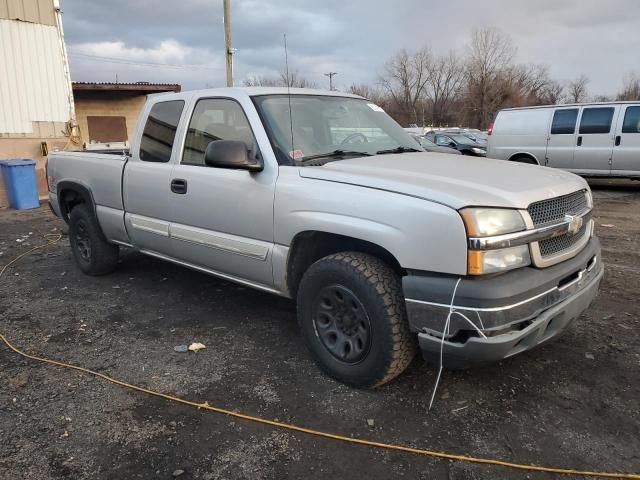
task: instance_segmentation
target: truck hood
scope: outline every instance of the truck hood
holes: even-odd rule
[[[426,152],[393,154],[363,157],[331,162],[320,166],[300,167],[300,175],[305,178],[336,182],[383,190],[421,198],[443,204],[458,209],[468,206],[487,206],[526,209],[530,203],[571,193],[588,187],[584,179],[565,171],[532,165],[506,161]]]

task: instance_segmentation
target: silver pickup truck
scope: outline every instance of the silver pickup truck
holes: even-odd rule
[[[88,275],[106,274],[116,267],[121,246],[265,291],[295,299],[302,336],[318,365],[330,376],[353,386],[373,387],[387,382],[405,370],[419,348],[424,358],[456,368],[496,361],[523,352],[559,336],[594,300],[603,274],[599,243],[593,232],[591,192],[584,180],[572,174],[539,166],[426,152],[378,106],[361,97],[334,92],[299,89],[227,88],[151,96],[141,115],[136,136],[127,155],[63,152],[51,154],[47,168],[51,208],[68,223],[71,248],[79,268]]]

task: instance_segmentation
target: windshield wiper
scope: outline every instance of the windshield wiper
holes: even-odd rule
[[[366,152],[345,150],[338,149],[331,152],[324,153],[307,156],[297,160],[303,163],[312,160],[323,158],[335,157],[354,156],[370,156],[372,155]]]
[[[400,153],[417,152],[421,152],[424,150],[420,150],[416,148],[410,147],[400,146],[393,149],[381,150],[377,151],[376,153],[377,155],[386,154]]]

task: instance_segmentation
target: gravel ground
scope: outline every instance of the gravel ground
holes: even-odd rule
[[[292,302],[130,252],[124,253],[116,273],[100,278],[84,276],[74,267],[66,236],[59,244],[25,258],[0,279],[0,332],[27,352],[84,366],[136,384],[213,405],[332,432],[450,452],[558,467],[631,472],[640,470],[640,330],[638,292],[640,282],[640,182],[594,182],[595,216],[607,270],[599,298],[559,341],[493,366],[463,372],[445,371],[433,411],[426,410],[437,369],[417,359],[402,377],[373,392],[350,389],[321,375],[302,345]],[[547,479],[555,476],[389,452],[283,431],[149,397],[79,373],[26,360],[0,344],[0,479],[172,479],[175,472],[182,479],[263,479],[300,478]],[[65,227],[43,207],[37,211],[0,211],[0,266],[41,241],[44,234],[58,232]],[[197,341],[208,347],[197,353],[174,353],[174,346]]]

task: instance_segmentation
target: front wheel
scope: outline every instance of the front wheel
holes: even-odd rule
[[[409,330],[399,276],[389,266],[376,257],[358,252],[344,252],[325,257],[313,264],[303,276],[297,295],[299,324],[306,343],[319,367],[332,378],[349,385],[367,388],[382,385],[402,373],[411,362],[416,352],[416,340]]]
[[[107,241],[92,211],[84,204],[79,204],[72,208],[69,218],[69,237],[73,255],[77,265],[86,274],[94,276],[107,274],[115,269],[118,261],[119,247]]]

